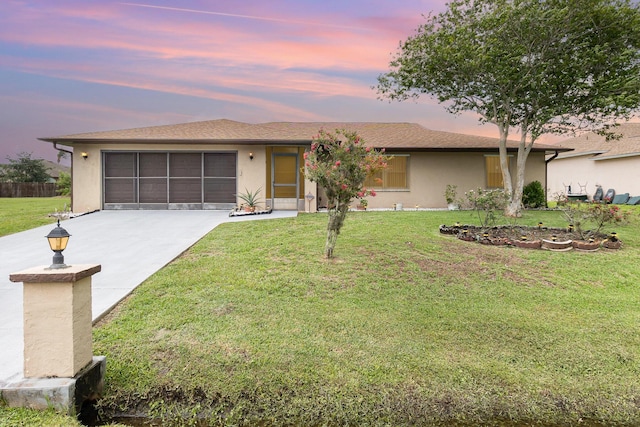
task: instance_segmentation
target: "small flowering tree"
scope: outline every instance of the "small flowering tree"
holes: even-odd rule
[[[384,150],[378,151],[366,146],[363,141],[356,133],[345,130],[336,130],[334,134],[320,130],[318,135],[314,137],[310,151],[304,154],[307,175],[310,180],[315,182],[325,190],[328,200],[328,217],[327,236],[325,248],[325,255],[328,259],[332,257],[338,234],[339,234],[351,202],[355,198],[361,199],[368,196],[376,196],[375,190],[364,188],[366,178],[384,169],[387,165],[388,157],[383,154]]]

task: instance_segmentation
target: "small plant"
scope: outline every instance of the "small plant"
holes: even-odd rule
[[[525,208],[540,208],[545,206],[546,204],[544,191],[541,183],[537,180],[531,182],[524,187],[523,190],[522,202]]]
[[[563,210],[565,217],[582,239],[586,239],[599,233],[607,226],[617,224],[624,224],[628,222],[630,213],[629,211],[623,211],[617,206],[606,205],[597,203],[586,205],[582,203],[569,203]],[[590,229],[586,229],[588,226],[594,227]]]
[[[445,189],[444,196],[448,205],[452,205],[456,202],[457,194],[457,185],[447,184]]]
[[[465,192],[466,204],[469,208],[476,211],[482,227],[484,228],[495,224],[496,218],[496,211],[504,209],[510,199],[508,195],[503,189],[491,189],[487,190],[480,188],[476,190],[472,190]]]
[[[245,192],[237,195],[241,200],[245,202],[247,207],[255,209],[261,201],[258,196],[262,188],[258,188],[256,191],[252,192],[245,188]]]
[[[564,192],[556,192],[552,194],[552,200],[556,202],[556,206],[559,207],[566,205],[568,202],[568,198]]]
[[[365,210],[368,206],[368,200],[363,198],[364,199],[360,199],[359,205],[363,207]]]

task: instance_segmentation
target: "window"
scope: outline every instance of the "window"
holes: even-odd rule
[[[485,155],[486,184],[487,188],[503,188],[504,184],[500,162],[500,155]],[[508,156],[508,163],[510,168],[510,156]]]
[[[409,155],[393,155],[388,162],[388,166],[382,171],[372,176],[368,177],[365,183],[365,187],[383,190],[402,189],[408,189],[408,173]]]

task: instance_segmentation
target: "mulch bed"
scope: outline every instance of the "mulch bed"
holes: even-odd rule
[[[506,245],[533,249],[566,250],[575,249],[591,251],[603,247],[611,249],[618,249],[623,245],[619,239],[603,233],[590,233],[589,238],[585,239],[576,231],[565,228],[513,226],[496,226],[488,228],[484,228],[471,225],[455,225],[451,226],[441,225],[439,229],[440,233],[457,236],[461,240],[491,245]]]

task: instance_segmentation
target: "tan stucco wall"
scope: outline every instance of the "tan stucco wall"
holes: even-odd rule
[[[463,197],[465,191],[486,187],[485,158],[485,153],[411,153],[409,160],[409,189],[404,191],[382,190],[377,191],[376,197],[369,197],[369,208],[392,208],[394,204],[402,203],[404,208],[413,208],[417,205],[422,208],[443,208],[447,206],[444,194],[447,184],[457,185],[458,197]],[[531,153],[527,161],[527,166],[525,170],[525,184],[538,179],[544,186],[545,174],[544,154],[540,153]],[[512,172],[515,176],[515,158],[511,158],[512,164]]]
[[[548,185],[549,189],[548,196],[549,200],[554,200],[554,194],[566,194],[565,185],[571,185],[573,193],[580,193],[581,188],[579,184],[586,185],[587,194],[591,198],[595,192],[598,184],[603,187],[603,192],[612,187],[618,193],[628,193],[632,196],[640,196],[640,156],[595,161],[589,156],[579,156],[552,160],[548,166]]]
[[[244,192],[246,187],[247,190],[254,191],[261,187],[260,197],[263,206],[266,193],[266,188],[269,184],[266,179],[267,161],[265,145],[240,146],[236,145],[213,145],[192,144],[179,146],[164,144],[110,144],[106,145],[90,144],[75,144],[74,149],[73,160],[74,164],[73,173],[73,212],[85,212],[102,209],[102,151],[170,151],[174,152],[185,151],[211,152],[222,151],[233,151],[238,153],[237,174],[237,192]],[[315,195],[315,184],[305,181],[305,194],[311,193]],[[86,152],[88,155],[86,159],[82,158],[81,152]],[[250,153],[254,155],[250,160]],[[242,203],[238,199],[238,204]]]
[[[265,145],[238,146],[234,145],[206,145],[198,144],[182,145],[177,148],[173,145],[163,144],[76,144],[74,148],[73,189],[73,212],[84,212],[102,209],[102,173],[101,150],[117,151],[238,151],[238,175],[237,188],[240,193],[246,189],[253,191],[262,186],[261,200],[264,200],[266,187],[270,185],[266,178],[267,164]],[[410,153],[408,174],[409,186],[408,190],[392,191],[379,190],[376,197],[369,197],[369,208],[392,208],[394,204],[402,203],[404,207],[441,208],[447,207],[443,194],[447,184],[457,185],[459,198],[468,190],[486,186],[485,153]],[[544,186],[545,172],[544,154],[540,153],[531,153],[527,162],[525,184],[538,179]],[[314,212],[318,197],[315,184],[305,179],[304,186],[304,195],[311,193],[315,198],[310,206]],[[89,156],[83,160],[81,152],[86,152]],[[308,210],[309,204],[305,200],[304,211]],[[253,153],[253,161],[249,157],[249,153]],[[511,159],[515,167],[515,158]]]
[[[86,277],[76,282],[24,283],[24,377],[72,377],[92,360],[91,277]]]

